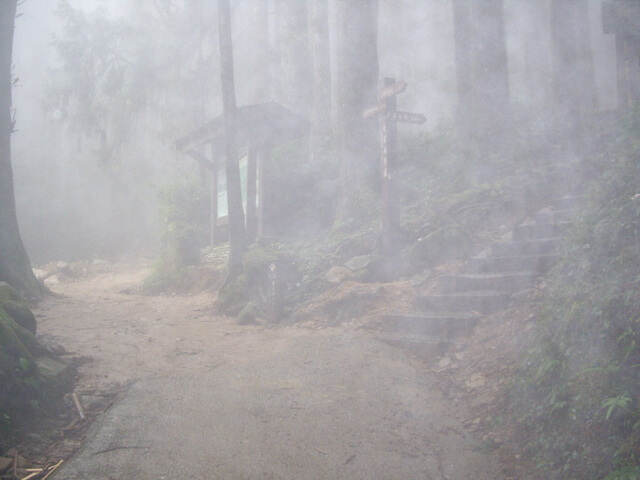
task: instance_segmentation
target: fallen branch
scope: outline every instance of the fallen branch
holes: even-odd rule
[[[44,476],[42,480],[46,480],[63,464],[64,460],[60,460],[57,464],[53,465],[46,475]]]
[[[27,476],[22,478],[21,480],[30,480],[35,478],[43,473],[43,469],[35,469],[38,470],[31,473]]]

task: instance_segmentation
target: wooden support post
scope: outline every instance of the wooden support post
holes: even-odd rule
[[[395,78],[384,78],[380,85],[381,99],[385,104],[385,110],[379,116],[381,150],[381,176],[382,208],[382,238],[383,254],[386,262],[385,273],[389,278],[393,276],[394,265],[398,257],[397,252],[398,248],[397,237],[399,229],[399,218],[396,187],[397,153],[397,123],[394,116],[397,108],[396,95],[392,95],[382,98],[382,92],[396,84]]]
[[[392,78],[385,78],[380,86],[378,103],[367,108],[362,112],[362,117],[367,118],[377,115],[379,121],[382,204],[382,238],[385,276],[389,279],[394,278],[397,271],[400,244],[399,239],[400,226],[398,201],[396,185],[397,163],[397,122],[416,124],[422,124],[427,120],[423,114],[397,111],[396,95],[403,92],[408,85],[403,81],[397,82]]]
[[[218,177],[219,153],[212,144],[209,144],[211,149],[213,165],[211,179],[211,197],[210,230],[210,241],[212,246],[216,244],[218,239],[217,236],[218,208]]]
[[[253,243],[256,239],[258,228],[258,221],[256,205],[257,185],[257,149],[249,144],[248,148],[247,161],[246,196],[246,218],[247,240],[249,244]]]
[[[265,232],[265,220],[264,222],[265,213],[266,185],[265,186],[266,178],[266,164],[269,160],[269,155],[270,151],[267,146],[264,145],[259,148],[257,158],[258,182],[258,194],[257,217],[258,217],[257,232],[258,236],[264,236]]]

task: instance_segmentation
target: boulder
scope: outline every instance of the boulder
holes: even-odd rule
[[[35,359],[36,365],[42,380],[43,380],[51,393],[58,395],[62,395],[63,393],[71,388],[73,381],[74,371],[69,365],[49,356],[40,356]]]
[[[328,283],[335,285],[342,283],[342,282],[355,279],[356,277],[352,270],[347,267],[341,266],[334,266],[326,272],[323,277]]]
[[[240,312],[237,317],[236,321],[238,325],[246,325],[257,324],[257,318],[259,315],[259,310],[257,306],[254,302],[249,302]]]
[[[13,464],[13,458],[5,457],[0,457],[0,474],[7,473],[12,466]]]
[[[355,257],[346,262],[344,265],[345,266],[353,271],[364,269],[370,269],[375,266],[381,261],[382,257],[379,255],[370,254],[368,255],[363,255]]]
[[[383,270],[383,258],[379,255],[370,254],[368,255],[363,255],[355,257],[346,262],[344,266],[350,269],[354,274],[356,279],[360,281],[369,281],[373,279],[379,278]]]
[[[0,282],[0,306],[13,321],[34,335],[36,334],[36,320],[27,303],[12,286],[5,282]]]

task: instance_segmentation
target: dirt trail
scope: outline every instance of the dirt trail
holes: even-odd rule
[[[80,367],[80,388],[99,388],[135,381],[94,427],[85,446],[54,478],[101,478],[124,479],[169,478],[180,475],[198,479],[230,478],[317,479],[424,478],[438,480],[502,479],[495,457],[480,452],[479,444],[462,426],[462,412],[438,389],[422,364],[362,333],[333,328],[316,331],[294,327],[237,326],[231,319],[211,316],[212,295],[146,297],[122,293],[140,282],[147,272],[142,266],[102,265],[101,270],[73,282],[56,285],[53,289],[63,297],[46,299],[36,311],[40,334],[55,340],[75,356],[88,358]]]

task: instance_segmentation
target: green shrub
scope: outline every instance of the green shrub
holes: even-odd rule
[[[160,190],[159,195],[160,210],[163,226],[163,261],[177,268],[198,263],[200,249],[207,244],[210,221],[210,194],[198,179],[189,179],[167,185]]]
[[[593,179],[588,185],[587,204],[567,236],[562,253],[562,260],[551,275],[540,309],[536,341],[519,374],[522,380],[513,387],[511,407],[515,418],[536,433],[526,448],[546,474],[562,472],[562,478],[591,479],[635,478],[640,456],[640,294],[640,117],[636,113],[627,123],[625,133],[603,154],[585,164]]]

